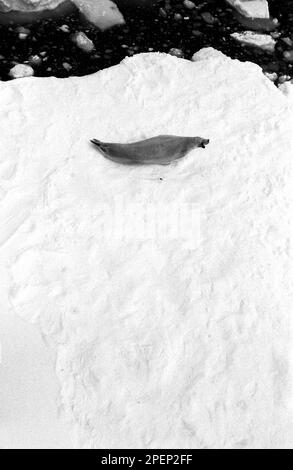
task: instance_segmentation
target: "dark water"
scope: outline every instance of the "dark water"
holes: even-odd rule
[[[64,11],[61,16],[40,18],[33,22],[22,20],[22,25],[28,29],[29,33],[25,39],[20,39],[17,28],[20,24],[11,21],[7,24],[0,24],[0,80],[10,80],[9,71],[16,63],[31,63],[35,76],[52,76],[61,77],[86,75],[119,63],[125,56],[129,56],[142,52],[154,51],[167,52],[174,48],[179,49],[181,56],[190,59],[194,53],[203,47],[212,46],[230,56],[244,61],[248,60],[259,64],[265,71],[276,72],[279,78],[285,75],[293,78],[293,62],[284,59],[284,52],[293,50],[293,0],[270,1],[271,16],[279,19],[279,26],[271,22],[263,24],[242,24],[241,19],[223,0],[194,0],[195,8],[191,10],[185,7],[182,0],[160,0],[156,1],[146,0],[138,2],[134,0],[115,0],[127,24],[113,27],[103,32],[82,18],[78,10],[74,6]],[[270,54],[258,48],[243,46],[230,37],[231,33],[251,28],[266,31],[277,38],[276,53]],[[88,54],[78,48],[72,40],[72,34],[81,30],[95,43],[95,50]],[[67,25],[70,32],[65,32],[59,29],[63,25]],[[39,56],[38,64],[34,63],[31,56]]]

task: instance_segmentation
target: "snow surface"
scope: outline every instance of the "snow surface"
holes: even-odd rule
[[[248,17],[255,18],[270,18],[268,2],[267,0],[225,0],[235,8],[242,14]]]
[[[56,358],[54,352],[44,342],[40,332],[36,326],[24,321],[14,314],[13,310],[7,308],[7,303],[1,299],[0,304],[0,336],[3,346],[2,363],[0,367],[0,448],[24,448],[72,448],[71,436],[72,432],[69,424],[64,421],[63,416],[60,412],[59,399],[59,386],[55,371],[55,364]],[[1,284],[6,275],[1,268]]]
[[[49,340],[57,354],[56,371],[60,385],[60,399],[66,416],[70,421],[75,446],[101,448],[292,448],[293,431],[292,382],[292,233],[290,221],[292,208],[292,139],[293,109],[289,99],[274,86],[257,65],[233,60],[208,47],[198,52],[193,62],[160,53],[141,54],[126,59],[120,64],[90,76],[63,79],[30,77],[0,83],[0,174],[1,264],[8,282],[0,284],[0,297],[7,307],[35,327]],[[130,167],[116,164],[104,158],[89,143],[89,139],[128,142],[166,133],[210,138],[207,149],[196,149],[172,166]],[[158,231],[158,212],[148,210],[160,206],[171,223],[183,208],[194,217],[178,237]],[[140,214],[154,222],[154,230],[145,234]],[[134,217],[127,212],[134,204],[139,213]]]

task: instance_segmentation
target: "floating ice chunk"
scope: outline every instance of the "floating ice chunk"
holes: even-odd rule
[[[282,84],[288,82],[292,81],[291,80],[291,76],[287,75],[283,75],[279,77],[279,83]]]
[[[77,32],[79,33],[75,33],[72,37],[73,42],[81,49],[86,52],[92,52],[95,48],[94,44],[87,36],[84,32]]]
[[[97,26],[102,30],[104,30],[118,24],[125,24],[124,18],[115,3],[110,0],[72,0],[86,18],[89,21]]]
[[[267,0],[226,0],[229,4],[233,6],[237,11],[247,17],[254,18],[268,18],[270,17],[268,4]]]
[[[16,28],[16,31],[18,34],[19,39],[24,40],[27,38],[30,33],[30,30],[24,27],[21,26]]]
[[[64,2],[64,0],[0,0],[0,11],[5,12],[14,11],[29,12],[45,10],[45,9],[49,10],[54,9],[58,6]]]
[[[236,32],[231,34],[231,37],[240,42],[247,45],[258,47],[269,52],[274,52],[276,41],[268,34],[263,34],[257,33],[250,31],[246,31],[242,33],[240,33]]]
[[[265,72],[264,75],[270,80],[274,82],[276,81],[278,77],[277,73],[273,72],[274,73]]]
[[[16,31],[17,33],[29,35],[30,33],[30,29],[26,28],[22,26],[20,26],[16,28]]]
[[[17,64],[9,71],[9,75],[13,78],[19,78],[28,77],[34,75],[34,71],[32,67],[28,65],[24,64]]]
[[[195,7],[195,5],[192,1],[188,0],[184,0],[183,2],[184,6],[188,9],[194,9]]]
[[[62,63],[64,64],[62,64],[65,70],[67,70],[69,72],[72,68],[72,67],[69,63],[65,62]]]
[[[124,24],[124,18],[115,3],[110,0],[71,0],[86,18],[89,21],[97,26],[102,30],[103,30],[118,24]],[[33,12],[45,10],[53,10],[66,1],[64,0],[0,0],[0,11],[5,12],[15,11],[24,12]]]
[[[206,23],[211,25],[217,22],[217,20],[211,13],[207,12],[203,12],[202,14],[201,12],[201,16]]]
[[[277,80],[278,76],[276,72],[270,73],[271,72],[266,72],[264,73],[267,78],[269,78],[269,80],[273,81],[273,82]]]
[[[42,62],[42,58],[38,55],[31,55],[29,58],[29,63],[32,65],[39,66]]]
[[[285,51],[283,54],[284,59],[289,62],[293,62],[293,50],[289,50],[291,51]]]
[[[65,33],[70,33],[70,29],[68,25],[64,24],[65,25],[62,25],[59,29]]]

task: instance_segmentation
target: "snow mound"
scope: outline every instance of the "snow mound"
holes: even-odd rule
[[[135,55],[116,66],[86,77],[62,79],[33,77],[0,83],[1,114],[0,175],[1,258],[9,273],[9,302],[22,318],[37,325],[56,344],[57,356],[56,370],[61,384],[61,400],[77,436],[76,445],[92,448],[282,448],[292,446],[292,360],[290,336],[292,329],[292,267],[290,219],[292,215],[292,134],[293,112],[286,97],[267,79],[257,65],[233,60],[209,49],[196,54],[194,62],[159,53]],[[116,164],[104,158],[88,143],[91,138],[111,141],[130,142],[158,134],[197,135],[211,139],[208,148],[191,151],[180,163],[169,166],[131,167]],[[187,214],[181,231],[159,232],[162,213],[178,229],[178,214]],[[142,230],[145,219],[150,219],[152,231]]]
[[[192,59],[195,62],[205,60],[211,60],[215,63],[216,60],[222,61],[225,60],[229,60],[227,56],[220,51],[217,50],[211,47],[205,47],[193,54]]]

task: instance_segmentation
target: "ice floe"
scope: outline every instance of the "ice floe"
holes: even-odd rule
[[[231,59],[208,47],[199,51],[191,62],[167,54],[147,53],[128,58],[118,65],[89,76],[63,79],[31,77],[0,83],[0,197],[0,264],[6,272],[6,283],[0,282],[0,297],[4,309],[12,308],[19,317],[34,324],[49,341],[57,356],[56,371],[61,387],[60,401],[76,435],[75,445],[92,448],[284,448],[292,446],[293,432],[292,390],[293,386],[292,335],[292,190],[293,108],[287,97],[267,79],[258,65]],[[130,142],[160,134],[203,135],[211,140],[206,149],[196,149],[177,164],[164,167],[123,166],[105,159],[88,141],[93,138],[109,141]]]

